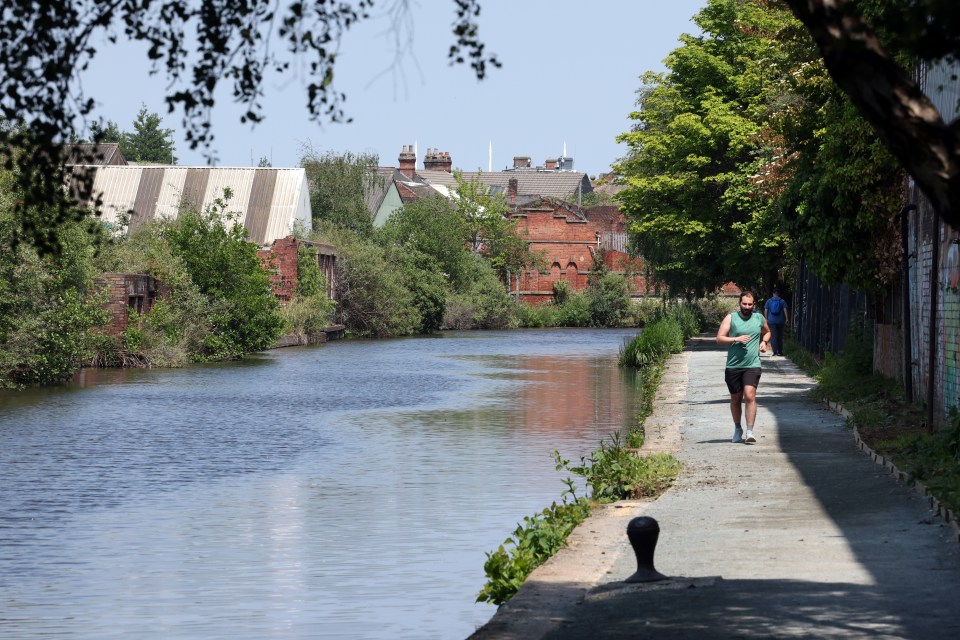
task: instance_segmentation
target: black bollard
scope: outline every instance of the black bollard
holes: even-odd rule
[[[651,517],[643,516],[634,518],[627,524],[627,535],[636,556],[638,568],[636,572],[624,581],[629,583],[648,582],[670,579],[656,570],[653,561],[660,530],[657,521]]]

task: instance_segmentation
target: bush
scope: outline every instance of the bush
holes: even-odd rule
[[[573,327],[583,327],[590,326],[592,318],[590,307],[590,300],[585,293],[574,293],[569,295],[563,304],[559,306],[556,326]]]
[[[617,327],[622,325],[624,320],[627,316],[631,305],[628,283],[623,276],[612,273],[606,273],[595,282],[589,285],[587,291],[590,313],[591,325],[599,327]]]
[[[581,458],[581,465],[577,467],[566,467],[572,472],[586,479],[591,498],[600,502],[612,502],[623,499],[633,499],[658,495],[671,485],[679,472],[680,464],[674,457],[667,454],[657,454],[647,457],[642,457],[622,443],[620,433],[612,434],[610,444],[601,441],[599,449],[588,458]]]
[[[551,304],[546,304],[534,306],[521,303],[517,305],[516,312],[517,320],[520,327],[533,328],[552,327],[559,326],[558,320],[559,314],[559,307]]]
[[[679,321],[672,319],[664,319],[656,322],[643,329],[636,337],[621,348],[618,362],[622,366],[642,367],[659,363],[672,353],[679,353],[683,349],[684,333]]]
[[[278,302],[273,295],[269,274],[261,267],[254,245],[248,242],[245,228],[226,210],[231,192],[226,188],[223,199],[219,199],[204,212],[188,210],[181,213],[175,221],[160,221],[160,236],[170,243],[172,254],[180,259],[196,288],[211,301],[211,333],[204,338],[202,352],[194,358],[216,360],[241,357],[246,353],[262,350],[273,346],[284,330]]]
[[[527,517],[496,551],[488,552],[484,568],[488,581],[478,595],[476,601],[500,605],[510,599],[519,589],[530,573],[565,545],[565,540],[577,525],[589,516],[590,510],[588,503],[583,499],[576,499],[572,502],[559,505],[555,502],[549,507],[532,517]]]
[[[17,195],[10,188],[11,175],[0,170],[0,387],[16,388],[26,384],[43,384],[68,380],[84,361],[89,361],[101,339],[98,328],[108,317],[101,307],[102,299],[92,291],[92,279],[95,270],[92,259],[98,234],[84,222],[66,223],[56,231],[63,251],[57,256],[41,257],[33,247],[15,240],[23,234],[22,220],[12,210]]]
[[[386,257],[383,249],[374,243],[355,240],[338,245],[339,257],[337,264],[337,297],[341,306],[343,321],[347,329],[359,336],[370,337],[382,337],[414,334],[420,327],[422,320],[416,309],[413,295],[405,285],[404,276]]]
[[[722,321],[727,314],[737,310],[737,299],[723,296],[714,295],[699,300],[695,303],[699,311],[702,330],[714,330],[718,329]]]
[[[446,313],[444,317],[443,327],[449,329],[504,329],[518,326],[517,305],[507,294],[505,288],[488,262],[479,256],[472,256],[470,263],[470,271],[469,286],[465,291],[454,293],[448,297]]]

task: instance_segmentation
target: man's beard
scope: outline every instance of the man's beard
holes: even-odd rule
[[[741,315],[745,318],[749,318],[752,316],[753,310],[754,309],[745,309],[741,308],[740,311]]]

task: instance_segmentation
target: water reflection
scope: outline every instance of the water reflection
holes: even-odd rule
[[[549,453],[556,448],[573,457],[594,449],[598,439],[630,420],[634,399],[631,381],[614,365],[617,350],[628,331],[533,331],[468,333],[378,342],[347,342],[272,352],[249,362],[202,366],[173,371],[90,371],[68,386],[0,397],[0,636],[22,638],[317,638],[463,638],[490,617],[494,607],[472,604],[483,581],[484,552],[497,546],[520,520],[555,500],[564,486]]]

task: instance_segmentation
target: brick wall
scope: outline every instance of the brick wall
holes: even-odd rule
[[[957,230],[939,220],[927,198],[917,191],[913,194],[919,208],[910,214],[909,222],[908,249],[911,256],[909,277],[910,293],[911,348],[913,365],[912,378],[915,398],[926,400],[931,383],[930,366],[930,326],[932,313],[935,333],[933,357],[934,367],[932,380],[934,395],[933,404],[940,419],[947,417],[950,407],[960,407],[960,298],[960,248]],[[930,295],[931,277],[936,273],[937,300],[935,307]],[[936,266],[933,263],[935,241],[938,245]]]
[[[545,263],[543,270],[530,269],[522,272],[518,286],[519,299],[534,305],[552,302],[554,282],[567,281],[572,291],[578,292],[586,289],[589,277],[595,268],[598,249],[605,248],[604,262],[610,270],[617,273],[632,273],[631,288],[633,293],[647,293],[648,289],[641,260],[631,258],[619,248],[625,248],[626,224],[623,216],[616,207],[596,207],[581,209],[559,202],[545,200],[519,209],[514,216],[521,236],[529,242],[531,251],[541,254]]]
[[[283,304],[288,303],[296,292],[298,285],[298,259],[300,247],[304,244],[315,249],[319,266],[327,281],[327,297],[333,300],[335,279],[336,248],[332,245],[300,240],[291,235],[277,240],[268,248],[262,248],[256,252],[263,268],[271,273],[271,281],[275,297]]]
[[[169,286],[153,277],[143,274],[105,273],[95,281],[95,289],[99,291],[106,290],[107,300],[104,305],[109,315],[106,333],[115,336],[120,335],[130,324],[131,320],[139,321],[139,315],[149,311],[157,299],[168,299],[170,294]]]
[[[257,254],[264,269],[271,273],[271,282],[275,297],[284,304],[290,301],[297,289],[298,262],[299,240],[292,236],[278,239],[268,248],[258,250]]]

